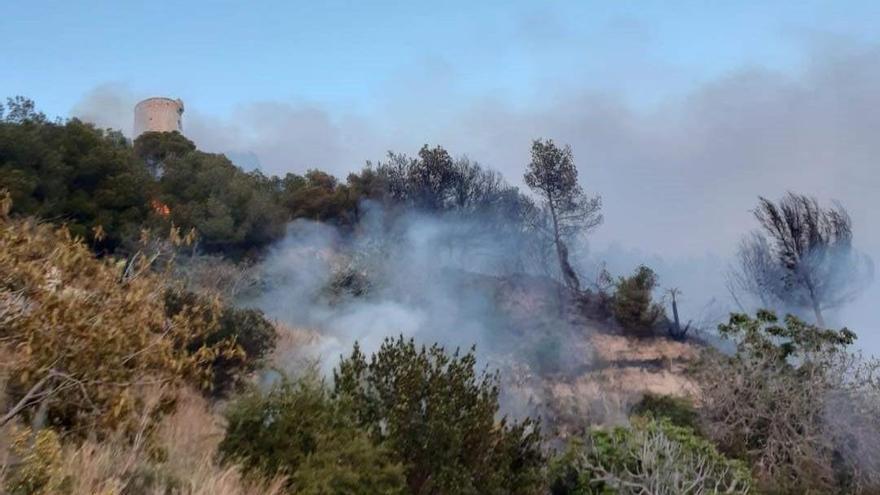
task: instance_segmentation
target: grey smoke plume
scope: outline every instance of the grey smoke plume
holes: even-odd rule
[[[100,128],[120,130],[125,136],[130,136],[133,130],[134,113],[134,106],[141,99],[127,85],[119,83],[106,83],[96,87],[84,95],[80,101],[71,110],[71,115],[84,121],[93,123]]]
[[[410,153],[426,142],[442,144],[455,153],[464,153],[501,172],[512,182],[517,182],[527,161],[530,139],[547,136],[572,145],[585,188],[603,195],[605,222],[593,238],[594,256],[604,251],[623,272],[640,262],[654,260],[671,269],[658,268],[662,286],[678,285],[701,308],[709,298],[724,298],[723,277],[741,235],[755,227],[749,210],[755,207],[758,194],[776,199],[789,190],[818,196],[821,202],[837,198],[847,207],[853,219],[855,246],[876,260],[880,258],[880,232],[872,215],[880,210],[880,174],[878,170],[880,115],[880,46],[824,40],[805,50],[807,63],[795,74],[748,66],[650,106],[630,104],[624,96],[589,90],[589,74],[576,73],[567,86],[547,85],[539,102],[523,104],[492,96],[462,98],[450,89],[459,75],[441,60],[430,67],[438,77],[420,93],[418,84],[396,85],[378,97],[375,114],[347,115],[317,106],[276,102],[245,104],[228,117],[200,115],[197,109],[188,107],[184,125],[189,136],[209,151],[253,151],[268,174],[316,167],[341,175],[359,168],[366,159],[379,159],[387,148]],[[880,310],[873,302],[880,299],[880,288],[875,282],[862,297],[828,322],[848,325],[860,334],[860,346],[873,351],[880,349]],[[118,116],[112,87],[97,90],[76,108],[80,115],[89,115],[103,126]],[[612,247],[615,243],[625,248],[624,256]],[[106,116],[97,108],[109,102]],[[699,284],[707,278],[718,283]]]

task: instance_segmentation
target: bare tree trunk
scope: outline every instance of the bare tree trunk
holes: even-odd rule
[[[679,293],[678,289],[670,289],[669,293],[672,299],[672,305],[674,322],[669,327],[669,333],[672,338],[679,340],[684,340],[691,324],[690,320],[683,330],[681,327],[677,305],[677,301],[676,297]]]
[[[674,322],[676,329],[680,329],[680,323],[679,316],[675,294],[675,292],[672,292],[672,306],[673,310]]]
[[[810,299],[812,306],[816,319],[816,323],[818,327],[825,329],[826,325],[821,309],[820,301],[817,298],[813,284],[811,280],[807,279],[805,282],[809,293]]]
[[[820,307],[815,299],[813,299],[813,310],[815,314],[816,318],[817,324],[820,328],[826,328],[826,324]]]
[[[557,254],[564,283],[570,290],[576,293],[580,293],[580,283],[576,273],[571,266],[568,257],[568,250],[560,235],[556,212],[552,201],[548,201],[554,228],[554,241],[556,246]]]

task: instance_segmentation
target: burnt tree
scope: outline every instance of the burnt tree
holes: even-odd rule
[[[819,327],[825,327],[824,310],[841,306],[856,296],[872,278],[873,268],[870,259],[854,250],[852,244],[852,222],[846,210],[837,202],[830,208],[822,208],[813,197],[788,192],[777,204],[761,196],[754,214],[762,229],[753,233],[742,241],[738,254],[739,266],[732,279],[734,286],[759,298],[764,306],[780,305],[812,311]]]

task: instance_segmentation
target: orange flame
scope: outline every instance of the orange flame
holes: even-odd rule
[[[168,217],[171,212],[170,208],[165,204],[155,199],[150,201],[150,205],[154,212],[163,217]]]

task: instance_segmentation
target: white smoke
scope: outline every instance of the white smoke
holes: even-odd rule
[[[318,331],[323,338],[303,351],[309,358],[317,358],[325,372],[329,372],[357,341],[366,353],[376,351],[386,337],[414,338],[419,345],[438,343],[449,349],[466,351],[475,346],[480,366],[504,370],[503,379],[514,379],[511,363],[527,363],[535,368],[551,362],[557,372],[571,371],[588,364],[592,357],[583,351],[584,329],[573,326],[561,314],[553,285],[538,277],[530,277],[520,271],[529,264],[527,239],[516,235],[499,235],[498,222],[488,218],[391,212],[372,206],[355,232],[343,232],[324,224],[301,220],[292,223],[284,240],[274,247],[260,267],[265,277],[264,290],[246,303],[260,307],[267,315],[289,325]],[[527,413],[519,402],[507,401],[506,412]],[[510,289],[515,284],[529,288],[521,292]],[[353,294],[365,282],[369,284],[363,293]],[[538,348],[549,339],[557,345]],[[296,359],[286,364],[297,366]],[[568,345],[577,340],[581,346]]]

